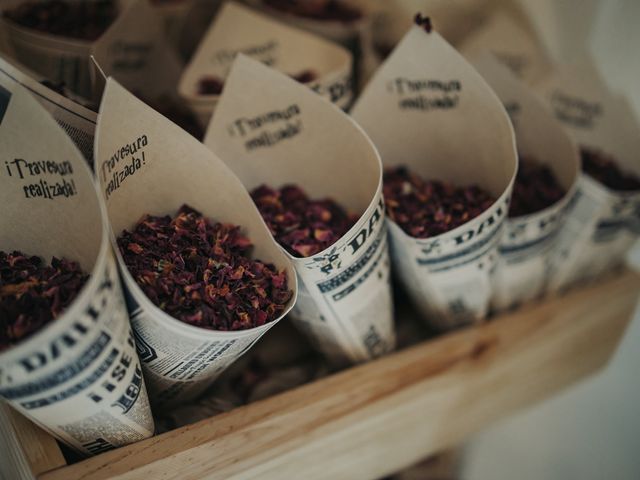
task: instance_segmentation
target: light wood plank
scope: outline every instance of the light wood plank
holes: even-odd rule
[[[33,478],[44,472],[58,468],[66,465],[63,455],[55,439],[46,432],[6,404],[1,404],[2,414],[8,421],[6,425],[10,431],[5,432],[7,439],[11,439],[11,446],[6,446],[13,449],[5,467],[12,469],[11,478]]]
[[[413,464],[427,455],[456,444],[493,422],[552,395],[603,366],[614,351],[633,312],[640,287],[637,274],[625,272],[600,283],[499,318],[488,324],[460,331],[251,405],[67,467],[43,474],[42,480],[93,479],[116,478],[120,479],[285,478],[378,478]]]

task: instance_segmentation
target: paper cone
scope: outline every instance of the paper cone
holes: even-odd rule
[[[550,287],[554,291],[567,287],[580,280],[592,279],[604,272],[621,264],[626,254],[637,238],[640,215],[640,191],[613,191],[582,172],[579,183],[578,192],[558,241],[558,250],[551,260],[552,275]],[[609,92],[593,66],[578,67],[566,66],[558,69],[536,87],[551,107],[556,117],[579,146],[591,148],[613,156],[621,170],[640,176],[640,163],[636,154],[640,149],[640,128],[626,100]]]
[[[378,149],[385,167],[405,166],[425,179],[436,179],[460,186],[476,184],[496,198],[495,203],[479,216],[448,232],[434,237],[421,239],[410,237],[392,221],[388,221],[391,237],[391,251],[395,272],[419,310],[437,328],[446,329],[480,320],[487,314],[492,290],[492,275],[497,261],[497,247],[508,210],[509,199],[516,170],[516,154],[514,136],[508,117],[499,100],[473,68],[435,32],[427,33],[420,27],[414,26],[379,69],[357,102],[352,112],[353,117],[369,135]]]
[[[103,67],[112,75],[129,85],[128,79],[138,77],[141,71],[147,71],[153,80],[144,86],[148,89],[164,88],[164,81],[172,81],[174,86],[177,79],[171,79],[167,73],[170,69],[166,65],[154,60],[156,54],[164,49],[164,32],[162,22],[147,0],[119,0],[118,5],[119,15],[104,33],[94,42],[53,35],[23,27],[2,17],[0,21],[7,34],[8,42],[20,62],[55,83],[63,82],[73,92],[87,99],[94,98],[95,90],[90,55],[95,55],[101,58]],[[6,11],[29,0],[14,0],[2,9]]]
[[[148,107],[113,80],[108,79],[100,111],[96,143],[97,176],[100,189],[105,200],[112,232],[116,236],[126,229],[130,231],[143,215],[173,215],[182,204],[187,204],[214,221],[239,225],[254,245],[252,256],[287,271],[289,288],[295,293],[281,317],[260,327],[238,331],[216,331],[195,327],[171,317],[151,302],[136,283],[117,250],[117,255],[128,296],[129,307],[152,404],[162,408],[181,403],[196,396],[209,386],[218,375],[245,352],[293,306],[297,289],[294,271],[286,257],[272,239],[251,199],[235,176],[213,153],[184,131]]]
[[[475,67],[496,93],[510,115],[515,133],[519,155],[549,167],[565,193],[563,197],[543,210],[530,214],[507,219],[506,227],[499,246],[499,259],[496,274],[492,304],[498,311],[539,297],[544,293],[548,280],[548,262],[559,230],[564,222],[568,204],[575,194],[580,173],[580,158],[576,145],[540,98],[530,90],[492,56],[485,54],[473,62]]]
[[[532,32],[519,25],[513,17],[505,12],[498,11],[482,26],[466,38],[459,49],[467,59],[472,59],[485,52],[492,53],[497,59],[511,70],[518,78],[527,83],[534,83],[548,73],[551,68],[551,62],[545,49]]]
[[[0,58],[0,85],[10,90],[17,84],[21,85],[33,94],[36,99],[54,118],[76,145],[90,166],[93,167],[93,141],[97,114],[89,109],[43,85],[37,80],[39,76],[15,65],[7,59]]]
[[[219,95],[201,95],[197,89],[201,78],[213,76],[223,81],[227,76],[237,53],[243,53],[280,71],[290,75],[295,75],[307,70],[314,72],[317,76],[308,86],[343,109],[349,105],[352,97],[351,56],[345,49],[324,39],[273,20],[237,3],[228,2],[222,8],[203,39],[182,76],[179,86],[179,93],[198,116],[203,126],[207,125],[219,99]]]
[[[77,261],[90,278],[67,310],[32,336],[0,354],[0,397],[60,440],[82,453],[93,454],[149,437],[153,434],[154,426],[146,391],[113,255],[108,241],[104,209],[98,199],[89,169],[71,141],[39,104],[20,85],[14,85],[11,92],[0,87],[0,103],[7,107],[0,124],[0,143],[3,168],[0,172],[0,249],[6,251],[19,250],[27,254],[41,256],[47,263],[54,256]]]
[[[313,198],[331,198],[349,211],[360,214],[358,222],[332,246],[309,258],[291,258],[298,274],[300,291],[294,314],[296,324],[328,358],[337,363],[365,361],[392,350],[395,344],[384,211],[381,190],[381,166],[377,152],[365,134],[348,116],[295,81],[245,56],[238,56],[204,142],[230,166],[249,191],[264,183],[277,189],[286,184],[298,185]]]

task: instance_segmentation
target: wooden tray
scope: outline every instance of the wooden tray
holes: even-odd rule
[[[614,351],[632,315],[640,288],[640,276],[624,271],[592,285],[500,317],[492,321],[427,341],[389,356],[232,411],[66,467],[56,441],[16,413],[12,418],[14,432],[21,446],[14,456],[28,464],[34,476],[43,480],[97,479],[114,478],[122,479],[289,478],[378,478],[407,467],[428,455],[463,441],[467,436],[522,408],[537,403],[603,367]]]

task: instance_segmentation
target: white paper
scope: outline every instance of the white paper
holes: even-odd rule
[[[96,173],[102,195],[105,199],[115,247],[115,239],[124,229],[131,230],[143,215],[174,215],[181,205],[187,204],[214,221],[239,225],[254,245],[253,256],[287,271],[289,287],[294,293],[283,315],[293,306],[297,290],[294,269],[273,240],[246,191],[227,167],[208,149],[187,133],[136,98],[113,80],[109,78],[100,110],[96,142]],[[209,386],[222,371],[245,352],[283,316],[260,327],[239,331],[216,331],[199,328],[177,320],[153,305],[133,279],[118,252],[117,253],[128,296],[128,304],[152,403],[163,408],[183,402],[196,396]]]
[[[474,61],[474,66],[494,90],[509,113],[516,136],[519,156],[549,167],[565,194],[561,199],[539,212],[507,219],[504,233],[499,246],[499,259],[496,274],[492,304],[499,311],[539,297],[545,292],[548,280],[548,260],[554,247],[557,234],[564,221],[568,203],[575,193],[580,172],[580,159],[577,147],[543,101],[492,56],[486,53]]]
[[[619,192],[611,190],[583,173],[579,182],[578,192],[573,202],[566,222],[560,234],[558,251],[550,260],[552,272],[551,290],[563,289],[578,281],[591,279],[622,263],[626,254],[637,238],[640,219],[640,191]],[[562,66],[542,81],[537,88],[567,131],[578,145],[602,151],[612,156],[622,170],[640,176],[640,162],[637,155],[640,150],[640,127],[624,97],[613,95],[607,88],[593,66]]]
[[[349,211],[360,214],[360,218],[352,228],[332,246],[309,258],[291,258],[299,277],[299,298],[293,312],[296,324],[328,358],[338,363],[364,361],[392,350],[395,345],[384,207],[381,192],[381,166],[377,152],[365,134],[347,115],[290,78],[240,54],[228,78],[226,86],[204,142],[225,161],[250,191],[263,183],[277,189],[286,184],[297,184],[312,198],[331,198]]]
[[[485,52],[489,52],[496,56],[499,61],[505,65],[521,80],[528,83],[534,83],[549,72],[551,65],[549,57],[543,46],[537,39],[535,34],[521,25],[509,14],[503,11],[499,11],[491,16],[487,22],[469,35],[461,45],[460,50],[466,58],[471,59]]]
[[[295,75],[307,70],[313,71],[317,77],[307,85],[321,95],[343,108],[347,107],[352,100],[351,55],[347,50],[322,38],[273,20],[253,10],[233,2],[228,2],[221,9],[205,35],[182,76],[179,86],[180,94],[200,119],[203,126],[207,125],[220,96],[198,94],[198,84],[203,77],[214,76],[222,80],[226,79],[236,54],[242,53],[251,57],[289,75]]]
[[[17,83],[10,91],[0,87],[0,103],[7,107],[0,121],[0,248],[5,251],[19,250],[27,254],[40,256],[48,263],[53,255],[76,261],[91,276],[74,301],[63,314],[29,338],[0,354],[0,397],[62,441],[83,453],[94,454],[153,435],[154,426],[146,391],[113,255],[108,240],[103,207],[99,201],[89,169],[72,142],[38,103]]]
[[[437,328],[450,328],[482,319],[487,313],[492,292],[492,278],[497,259],[497,247],[507,213],[510,194],[516,169],[516,156],[514,136],[508,117],[499,100],[473,68],[436,32],[426,33],[421,27],[413,26],[374,76],[354,107],[352,115],[369,135],[378,149],[385,167],[404,166],[424,178],[441,180],[461,186],[476,184],[496,198],[495,203],[479,216],[447,233],[426,239],[411,238],[392,221],[388,220],[391,237],[391,251],[395,273],[422,314]]]

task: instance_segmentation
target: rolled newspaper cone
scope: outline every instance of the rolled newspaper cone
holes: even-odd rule
[[[19,84],[31,92],[36,99],[54,118],[76,145],[90,166],[93,167],[93,143],[97,114],[74,100],[65,96],[46,86],[42,83],[44,79],[39,75],[26,69],[7,58],[0,58],[0,85],[12,91],[15,84]]]
[[[468,59],[472,59],[485,52],[491,52],[500,62],[506,66],[521,80],[530,84],[534,83],[549,73],[551,69],[551,60],[543,44],[539,41],[534,32],[518,22],[511,14],[500,10],[495,13],[481,26],[464,39],[460,47],[461,53]]]
[[[623,191],[614,186],[608,186],[589,174],[583,158],[582,170],[576,197],[572,204],[558,240],[558,248],[550,261],[551,271],[550,289],[554,291],[565,288],[578,281],[592,279],[606,271],[620,265],[640,232],[640,188],[626,186]],[[564,65],[536,86],[565,129],[582,150],[610,157],[624,174],[640,178],[640,164],[637,153],[640,149],[640,128],[626,99],[611,93],[593,66],[576,67]]]
[[[243,55],[239,55],[234,64],[216,112],[205,137],[205,144],[225,160],[250,192],[263,183],[277,189],[286,184],[296,184],[314,198],[330,198],[349,211],[359,215],[355,224],[332,245],[317,253],[305,258],[290,256],[298,274],[300,293],[293,315],[295,323],[329,359],[336,363],[361,362],[378,356],[393,349],[395,344],[386,231],[382,195],[380,158],[370,140],[348,116],[295,81]]]
[[[509,215],[499,247],[499,259],[495,279],[492,306],[499,311],[536,298],[544,293],[548,280],[548,261],[553,251],[558,232],[564,222],[568,204],[575,194],[580,173],[580,158],[576,145],[540,98],[514,76],[505,65],[501,65],[491,54],[484,54],[473,62],[475,67],[496,93],[509,113],[516,136],[517,147],[520,158],[548,168],[557,182],[557,187],[561,187],[561,191],[549,193],[558,194],[558,198],[537,211],[517,216]],[[552,189],[553,185],[538,185],[536,191]]]
[[[96,152],[98,184],[107,205],[108,217],[113,234],[118,235],[125,229],[130,230],[143,215],[173,215],[181,205],[188,204],[214,221],[238,225],[254,245],[252,256],[286,271],[289,289],[294,293],[279,317],[261,326],[238,331],[219,331],[196,327],[172,317],[151,302],[136,282],[124,262],[120,251],[116,252],[127,292],[130,312],[140,356],[154,406],[166,407],[180,403],[196,396],[209,386],[218,375],[245,352],[293,307],[297,290],[295,274],[289,261],[272,239],[251,199],[237,178],[209,149],[125,90],[113,80],[109,78],[101,106],[97,129]]]
[[[373,25],[374,21],[371,2],[360,0],[344,0],[330,1],[324,0],[313,2],[305,0],[300,1],[276,0],[248,0],[249,4],[278,20],[340,44],[349,50],[353,57],[353,68],[354,88],[357,92],[373,70],[378,65],[373,47]]]
[[[224,81],[228,75],[232,63],[237,53],[243,53],[282,72],[306,81],[308,86],[342,108],[346,108],[352,100],[351,55],[347,50],[322,38],[273,20],[262,14],[233,2],[228,2],[222,7],[183,74],[178,87],[181,96],[198,116],[203,127],[207,125],[218,102]],[[207,88],[207,81],[216,83],[214,89]]]
[[[371,80],[352,111],[353,117],[369,135],[378,149],[385,167],[405,166],[425,179],[445,181],[458,186],[477,185],[496,199],[483,213],[448,232],[427,238],[413,238],[389,219],[391,250],[395,273],[420,311],[435,328],[447,329],[482,319],[487,313],[492,292],[492,278],[497,259],[497,247],[508,210],[517,161],[513,131],[506,113],[499,100],[475,70],[436,32],[427,33],[430,28],[416,25],[412,27]]]
[[[90,59],[91,55],[99,56],[101,60],[100,64],[105,70],[127,85],[127,78],[139,76],[141,72],[146,72],[155,81],[147,82],[146,89],[153,90],[159,88],[163,90],[165,82],[170,81],[175,85],[177,78],[167,78],[168,66],[154,59],[158,55],[166,52],[162,20],[151,6],[148,0],[114,0],[116,14],[110,24],[95,39],[73,38],[26,27],[9,19],[6,15],[17,8],[31,3],[38,4],[30,0],[14,0],[4,3],[0,23],[6,32],[8,43],[19,61],[29,68],[39,73],[53,82],[62,83],[73,92],[91,100],[95,95],[95,74]],[[86,3],[75,0],[66,0],[71,4]]]
[[[104,209],[99,201],[90,172],[79,152],[63,131],[26,90],[16,84],[10,90],[0,87],[0,137],[2,165],[0,175],[0,250],[7,251],[19,250],[27,254],[40,256],[48,263],[53,256],[75,261],[91,276],[66,310],[31,336],[0,353],[0,397],[67,445],[84,454],[93,454],[149,437],[153,434],[154,424],[114,259],[108,240]]]

